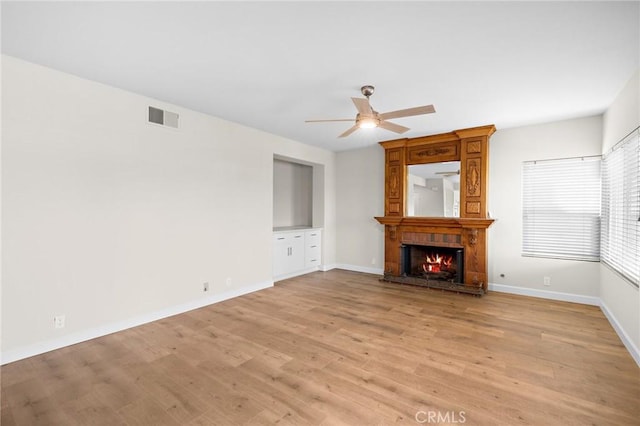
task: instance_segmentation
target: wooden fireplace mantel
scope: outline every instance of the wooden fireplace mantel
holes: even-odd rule
[[[476,289],[481,293],[487,291],[488,282],[487,271],[487,229],[495,221],[489,217],[487,208],[488,182],[489,138],[496,130],[494,125],[457,130],[447,133],[414,138],[409,138],[380,142],[385,150],[385,216],[374,218],[385,227],[385,279],[392,281],[405,282],[401,274],[401,247],[406,244],[435,245],[464,248],[464,285]],[[460,217],[420,217],[406,216],[407,172],[407,165],[435,163],[446,161],[460,161]]]
[[[466,218],[416,217],[407,217],[409,216],[400,217],[392,216],[388,217],[374,217],[378,222],[384,225],[395,226],[403,225],[408,226],[444,227],[474,228],[483,229],[490,227],[494,220],[489,218]]]

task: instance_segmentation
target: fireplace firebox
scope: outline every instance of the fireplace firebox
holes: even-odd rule
[[[464,276],[464,249],[460,248],[441,247],[403,244],[401,250],[402,275],[406,277],[417,277],[429,280],[442,281],[457,284],[463,284]]]

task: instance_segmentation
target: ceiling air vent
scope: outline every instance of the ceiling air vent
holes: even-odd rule
[[[174,128],[178,128],[179,115],[176,113],[167,111],[149,106],[148,111],[148,122],[157,124]]]

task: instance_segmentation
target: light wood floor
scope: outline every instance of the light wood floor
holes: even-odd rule
[[[481,298],[380,282],[376,276],[343,271],[319,272],[278,283],[274,288],[7,365],[2,368],[2,425],[238,425],[242,424],[325,425],[347,425],[419,424],[416,419],[424,424],[511,425],[638,425],[640,421],[640,371],[598,307],[494,293]]]

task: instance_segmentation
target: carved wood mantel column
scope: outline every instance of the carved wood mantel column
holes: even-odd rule
[[[401,252],[400,247],[404,244],[411,244],[416,235],[437,235],[446,236],[447,241],[454,241],[465,249],[465,264],[464,285],[487,290],[487,245],[486,230],[494,221],[488,218],[487,203],[488,180],[489,138],[497,129],[492,125],[456,130],[452,132],[415,138],[409,138],[380,142],[385,150],[385,216],[375,218],[385,226],[385,278],[399,277],[401,273]],[[460,218],[406,217],[407,165],[434,163],[447,161],[461,161],[460,180]]]

